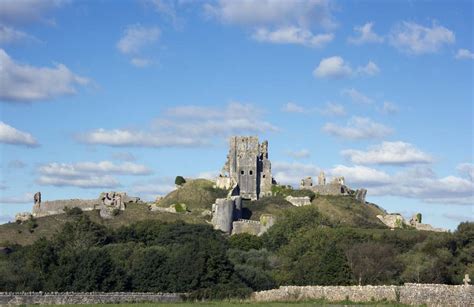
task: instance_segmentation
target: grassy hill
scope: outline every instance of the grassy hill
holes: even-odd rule
[[[129,203],[126,209],[112,219],[108,220],[101,219],[97,210],[84,213],[93,221],[108,227],[114,228],[145,220],[154,220],[171,222],[179,220],[193,224],[209,224],[210,217],[201,214],[206,210],[210,210],[216,198],[226,197],[228,191],[214,188],[212,181],[201,179],[187,181],[182,187],[171,192],[160,201],[158,207],[168,207],[173,204],[185,204],[189,212],[183,213],[151,212],[147,203]],[[386,212],[373,204],[362,204],[350,196],[317,196],[312,200],[312,205],[318,208],[322,215],[336,225],[364,228],[386,228],[375,216]],[[40,237],[50,237],[62,227],[67,221],[71,221],[73,217],[66,214],[56,215],[38,218],[34,220],[23,224],[11,223],[0,225],[0,246],[7,242],[23,245],[30,244]],[[294,207],[284,198],[288,191],[275,196],[267,197],[254,201],[243,201],[243,218],[254,220],[258,220],[262,214],[271,214],[276,215],[285,214],[285,210]],[[292,190],[293,194],[303,193],[307,191]]]

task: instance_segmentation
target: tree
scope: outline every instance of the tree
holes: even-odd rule
[[[184,177],[180,176],[176,176],[175,180],[175,184],[179,186],[185,185],[183,184],[186,183],[186,179],[185,181]]]

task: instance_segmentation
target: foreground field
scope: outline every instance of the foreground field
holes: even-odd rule
[[[337,302],[331,302],[320,300],[316,301],[292,302],[268,302],[263,303],[247,302],[241,302],[237,301],[233,302],[224,302],[220,301],[212,302],[196,302],[174,303],[164,303],[160,304],[152,303],[120,304],[103,304],[87,305],[90,306],[105,306],[110,307],[114,306],[125,307],[155,306],[166,307],[186,307],[190,306],[209,307],[221,306],[225,307],[230,306],[238,306],[251,307],[255,306],[262,307],[273,307],[296,306],[300,307],[321,306],[372,306],[397,307],[410,306],[408,305],[389,302],[368,302],[358,303],[349,301]],[[53,305],[56,306],[73,306],[82,307],[85,305]],[[51,305],[39,305],[42,306],[53,306]]]

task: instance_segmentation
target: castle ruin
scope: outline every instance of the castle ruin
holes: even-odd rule
[[[218,188],[233,189],[232,195],[238,195],[245,199],[255,200],[265,196],[271,195],[271,189],[273,180],[271,170],[271,163],[268,157],[268,141],[264,141],[260,144],[257,136],[232,136],[229,141],[229,152],[227,156],[227,160],[220,175],[216,180],[216,185]]]

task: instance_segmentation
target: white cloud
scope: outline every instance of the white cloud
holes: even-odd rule
[[[450,30],[440,25],[434,24],[430,27],[427,27],[411,22],[404,21],[393,28],[390,35],[390,43],[403,52],[416,55],[428,53],[434,53],[441,49],[444,45],[448,45],[455,42],[455,34]]]
[[[19,196],[8,197],[2,196],[0,198],[0,204],[18,204],[33,203],[33,198],[34,198],[32,193],[24,193],[23,195]]]
[[[306,28],[315,23],[327,28],[331,28],[335,26],[331,12],[332,8],[329,1],[323,0],[290,1],[272,0],[246,0],[242,1],[226,0],[219,0],[215,5],[206,4],[205,9],[208,15],[215,17],[224,23],[248,26],[264,26],[287,25],[297,25]]]
[[[153,64],[153,61],[149,59],[137,57],[133,57],[130,62],[131,62],[132,65],[136,67],[141,68],[147,67]]]
[[[387,101],[385,101],[380,109],[379,109],[381,113],[386,114],[394,114],[398,113],[399,109],[398,106],[391,102]]]
[[[69,163],[51,163],[40,166],[39,171],[42,175],[49,176],[78,177],[88,176],[90,174],[109,174],[132,175],[148,175],[153,172],[146,166],[129,162],[125,162],[121,164],[115,164],[109,161],[102,161],[100,162],[82,162],[67,164]]]
[[[57,163],[51,163],[40,166],[38,170],[40,176],[36,182],[43,185],[64,186],[73,186],[83,188],[107,188],[116,187],[120,185],[117,179],[110,175],[132,175],[136,176],[143,175],[148,175],[152,173],[150,169],[143,165],[127,162],[120,164],[115,164],[109,161],[102,161],[100,162]]]
[[[472,52],[467,49],[459,49],[457,52],[457,54],[455,56],[456,59],[474,59],[474,52]]]
[[[342,92],[342,94],[349,96],[354,102],[362,104],[371,104],[374,102],[372,98],[370,98],[362,93],[353,88],[349,88],[351,89],[344,89]]]
[[[44,176],[40,176],[37,181],[40,185],[48,185],[60,187],[69,186],[77,187],[82,188],[92,188],[90,189],[99,188],[114,188],[120,186],[119,182],[114,178],[108,175],[102,176],[92,175],[94,176],[83,177],[85,178],[69,177],[62,177]]]
[[[458,222],[474,221],[474,213],[464,215],[451,212],[450,212],[442,214],[444,215],[442,216],[445,217],[451,220]]]
[[[463,175],[464,175],[469,179],[472,181],[474,180],[474,164],[472,163],[462,163],[457,166],[457,168],[458,172]]]
[[[0,143],[16,145],[21,145],[29,147],[35,147],[40,145],[35,138],[29,133],[18,130],[11,126],[10,126],[2,121],[0,121]]]
[[[346,115],[346,111],[343,105],[331,102],[327,102],[324,107],[325,108],[320,109],[319,112],[324,115],[331,116],[342,116]]]
[[[352,68],[339,56],[335,56],[331,57],[322,59],[318,65],[313,72],[313,75],[318,78],[322,78],[339,79],[350,76],[352,73]]]
[[[381,43],[385,40],[384,39],[383,37],[376,34],[372,29],[372,28],[374,24],[373,22],[368,22],[363,25],[354,27],[354,31],[359,35],[355,37],[350,37],[348,38],[348,42],[356,45],[360,45],[366,43]]]
[[[333,177],[338,177],[343,176],[346,182],[349,186],[354,185],[365,187],[370,186],[376,186],[385,184],[390,182],[390,177],[387,173],[371,168],[357,165],[353,166],[337,165],[329,170],[327,174]]]
[[[282,44],[297,44],[312,47],[321,47],[328,43],[334,39],[334,34],[330,33],[318,34],[313,34],[312,27],[322,27],[328,30],[332,29],[336,26],[331,13],[332,7],[328,0],[319,0],[290,1],[272,0],[247,0],[243,1],[221,0],[214,4],[205,4],[204,6],[208,16],[214,17],[223,23],[228,24],[233,24],[251,28],[253,32],[252,38],[258,41],[262,42]]]
[[[374,62],[370,61],[364,66],[359,66],[357,69],[357,73],[361,75],[365,75],[372,76],[378,74],[380,71],[379,67],[374,63]]]
[[[287,26],[271,31],[265,28],[260,28],[256,30],[252,36],[252,38],[258,41],[262,42],[266,42],[280,44],[297,44],[306,46],[311,47],[321,47],[332,41],[334,39],[334,35],[331,33],[319,34],[315,35],[310,31],[306,29],[293,26]]]
[[[283,112],[292,113],[303,113],[305,112],[305,108],[297,104],[292,102],[289,102],[283,106],[282,109]]]
[[[218,177],[219,173],[218,171],[203,171],[205,172],[201,172],[195,177],[197,178],[201,178],[210,180],[214,180]]]
[[[41,67],[35,67],[17,63],[2,49],[0,49],[0,100],[19,102],[30,102],[40,100],[46,100],[55,98],[64,95],[76,94],[76,85],[84,85],[89,82],[86,78],[78,76],[72,72],[63,64],[56,64],[55,68]]]
[[[317,78],[340,79],[356,75],[365,75],[372,76],[377,74],[381,71],[379,68],[374,62],[370,61],[364,66],[360,66],[354,71],[349,63],[345,62],[343,58],[339,56],[331,56],[333,57],[324,58],[320,61],[319,65],[313,70],[313,75]]]
[[[25,24],[37,21],[45,21],[42,16],[48,11],[59,7],[65,3],[69,0],[2,0],[0,3],[0,24]]]
[[[0,45],[12,44],[15,43],[23,41],[36,41],[38,40],[24,32],[11,27],[0,24]]]
[[[427,203],[473,205],[474,201],[474,181],[450,175],[439,179],[431,169],[417,167],[397,173],[392,176],[389,184],[371,189],[370,195],[389,195],[420,199]]]
[[[287,151],[287,155],[295,159],[305,159],[310,157],[310,151],[306,149],[300,149],[302,150],[292,151]]]
[[[133,25],[129,25],[125,30],[122,37],[117,44],[117,48],[124,54],[137,54],[143,50],[143,48],[148,46],[158,41],[161,33],[160,29],[157,27],[145,27],[138,24]]]
[[[274,179],[280,184],[287,184],[295,186],[298,186],[301,180],[305,177],[310,176],[314,177],[318,175],[321,169],[313,164],[307,164],[296,162],[291,163],[285,162],[277,162],[272,163],[272,171]]]
[[[402,165],[421,163],[429,163],[433,162],[432,156],[420,150],[413,145],[409,143],[399,141],[397,142],[382,142],[382,144],[369,147],[367,151],[355,150],[351,149],[342,151],[341,154],[356,164],[379,164]]]
[[[165,111],[165,117],[158,118],[154,121],[150,131],[137,131],[126,129],[116,129],[110,130],[100,129],[79,135],[78,140],[84,143],[91,144],[98,144],[112,146],[171,147],[194,147],[209,144],[214,137],[227,137],[231,135],[249,133],[256,134],[271,131],[278,131],[276,127],[260,118],[261,111],[249,104],[231,103],[222,108],[195,106],[183,106],[171,108]]]
[[[386,136],[392,133],[392,129],[380,123],[375,122],[368,118],[362,117],[352,117],[348,122],[346,126],[342,126],[332,123],[328,123],[323,126],[322,130],[330,135],[346,139],[350,139],[354,140],[359,139],[370,139],[381,138]]]

